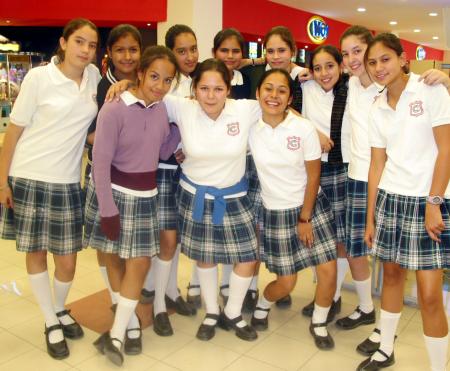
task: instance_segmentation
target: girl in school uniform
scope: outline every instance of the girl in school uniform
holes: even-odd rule
[[[105,75],[103,76],[98,85],[96,98],[99,110],[101,109],[105,101],[106,94],[110,86],[119,81],[124,79],[136,82],[137,78],[137,70],[141,54],[142,42],[140,33],[136,27],[128,24],[122,24],[113,28],[109,33],[106,45],[107,49],[109,66]],[[95,119],[89,127],[87,139],[88,149],[88,163],[85,170],[84,188],[87,189],[91,176],[92,154],[92,147],[94,142],[97,119]],[[116,296],[113,292],[109,281],[103,251],[97,250],[97,258],[101,273],[109,292],[113,306],[117,306]]]
[[[152,267],[145,281],[141,296],[141,303],[153,303],[153,330],[160,336],[173,336],[173,329],[166,309],[174,309],[179,315],[190,316],[196,314],[196,307],[186,302],[180,294],[177,281],[178,273],[178,264],[180,249],[176,247],[178,242],[177,229],[178,203],[176,196],[180,171],[177,156],[179,146],[176,152],[167,159],[160,159],[157,172],[158,200],[158,216],[160,232],[160,245],[161,249],[159,255],[152,259]],[[191,75],[197,66],[198,60],[197,40],[194,32],[190,27],[180,24],[170,27],[165,36],[165,44],[173,53],[177,61],[179,68],[177,76],[173,81],[168,94],[181,97],[191,97]]]
[[[117,295],[117,308],[111,330],[100,337],[94,344],[99,351],[105,354],[114,363],[120,366],[123,362],[122,345],[126,354],[139,354],[142,349],[140,325],[135,312],[142,286],[150,264],[150,258],[156,255],[159,249],[159,228],[157,216],[157,200],[156,171],[159,158],[169,158],[180,141],[179,132],[175,125],[169,124],[165,106],[161,101],[170,88],[172,81],[175,76],[177,63],[171,51],[163,46],[155,46],[146,49],[142,55],[138,71],[138,86],[122,93],[119,100],[104,104],[98,116],[96,135],[93,152],[93,178],[90,182],[87,194],[86,205],[85,245],[101,250],[104,254],[112,288]]]
[[[424,330],[424,337],[430,360],[432,370],[445,370],[447,361],[448,327],[442,296],[443,269],[448,269],[450,264],[450,203],[448,199],[450,195],[450,96],[443,86],[427,86],[414,74],[407,75],[403,70],[406,60],[400,41],[394,34],[379,34],[368,46],[365,56],[366,67],[372,79],[385,88],[373,104],[370,114],[369,141],[372,148],[369,173],[367,217],[365,240],[372,249],[372,253],[383,262],[383,284],[380,317],[381,342],[378,350],[358,366],[358,370],[377,370],[391,365],[395,362],[394,351],[394,339],[403,304],[403,294],[407,269],[416,271],[418,295]]]
[[[341,67],[342,57],[338,49],[329,45],[324,45],[317,48],[312,54],[311,67],[313,79],[302,84],[303,96],[302,114],[312,122],[318,131],[322,149],[322,160],[320,185],[331,205],[337,229],[337,245],[338,249],[337,272],[337,284],[336,291],[329,314],[328,322],[332,321],[335,315],[340,312],[341,303],[340,291],[345,274],[341,268],[342,263],[348,264],[345,253],[345,204],[347,172],[350,148],[350,125],[346,108],[347,96],[347,80],[346,75],[342,75]],[[303,308],[302,313],[307,316],[311,316],[314,307],[313,302]]]
[[[312,321],[309,329],[319,349],[332,349],[335,343],[326,328],[326,321],[335,290],[336,276],[336,237],[332,211],[326,197],[320,189],[321,146],[315,128],[308,120],[297,116],[287,110],[292,98],[293,81],[286,70],[272,69],[264,73],[257,91],[257,98],[261,106],[262,116],[258,124],[251,128],[249,142],[261,183],[263,206],[263,249],[262,258],[270,272],[274,273],[278,276],[265,289],[258,302],[251,321],[252,326],[258,330],[266,330],[268,326],[268,314],[273,303],[289,294],[295,287],[298,271],[310,266],[316,266],[318,281]]]
[[[70,356],[65,338],[76,339],[83,336],[83,330],[64,307],[74,276],[77,252],[82,249],[83,197],[80,183],[81,161],[87,130],[97,112],[95,97],[100,76],[99,71],[93,64],[99,40],[98,30],[92,22],[79,18],[70,21],[64,28],[57,54],[48,65],[32,69],[25,77],[18,97],[14,105],[0,158],[0,201],[2,205],[1,230],[2,238],[16,239],[17,250],[26,253],[26,264],[32,291],[45,319],[45,335],[48,354],[57,360]],[[47,252],[52,253],[55,265],[52,293],[47,268]]]

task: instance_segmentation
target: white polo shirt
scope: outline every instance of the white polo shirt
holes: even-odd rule
[[[450,124],[450,97],[447,91],[442,85],[430,86],[418,81],[419,76],[411,73],[407,84],[399,99],[395,111],[387,104],[387,89],[382,93],[373,105],[370,113],[369,142],[372,147],[386,149],[387,159],[383,173],[378,188],[397,194],[411,196],[427,196],[430,191],[435,163],[438,152],[432,129],[437,126]],[[450,187],[446,187],[446,197],[450,197]]]
[[[168,94],[174,95],[175,96],[184,98],[185,97],[190,97],[192,94],[192,78],[181,73],[180,72],[180,77],[178,81],[176,78],[172,81],[172,84]]]
[[[311,121],[315,128],[325,135],[330,137],[331,121],[331,116],[334,98],[333,91],[325,92],[319,84],[315,80],[310,80],[302,83],[303,98],[302,113],[303,116]],[[344,163],[348,163],[350,159],[350,146],[351,128],[347,106],[343,118],[341,133],[341,150]],[[328,153],[322,153],[322,161],[327,162],[328,160]]]
[[[307,69],[300,66],[295,66],[295,67],[291,69],[290,74],[291,78],[294,80],[296,79],[297,75],[301,73],[305,70],[307,70]],[[270,65],[268,64],[266,64],[265,70],[267,71],[272,69]]]
[[[366,88],[361,84],[359,77],[353,76],[349,79],[348,101],[347,106],[348,115],[351,128],[350,158],[348,170],[348,176],[353,179],[361,181],[367,182],[371,156],[371,151],[369,141],[369,113],[372,105],[381,88],[374,84],[372,84]]]
[[[249,142],[261,185],[261,195],[264,206],[268,209],[287,209],[297,207],[303,204],[307,180],[305,161],[318,160],[321,156],[321,148],[317,132],[310,121],[289,112],[285,120],[274,129],[261,119],[256,125],[251,128]]]
[[[186,157],[182,165],[184,174],[192,181],[197,184],[222,188],[231,186],[239,182],[244,175],[245,171],[247,146],[250,127],[257,122],[261,115],[259,104],[256,100],[239,100],[227,99],[223,110],[220,115],[215,121],[209,118],[196,100],[182,98],[166,95],[164,99],[169,116],[169,120],[178,124],[182,139],[183,151]]]
[[[81,160],[88,127],[97,114],[97,104],[96,100],[97,86],[100,80],[98,68],[91,64],[85,68],[80,86],[63,74],[55,64],[55,56],[48,65],[34,68],[26,75],[11,114],[11,122],[19,126],[23,126],[24,130],[17,144],[10,168],[10,176],[19,177],[53,183],[76,183],[80,181],[81,171]]]

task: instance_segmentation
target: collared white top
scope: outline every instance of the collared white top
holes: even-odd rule
[[[291,69],[290,74],[291,77],[294,81],[296,79],[297,75],[307,69],[300,66],[295,66],[295,67]],[[267,71],[272,69],[270,65],[268,64],[266,64],[265,70]]]
[[[305,161],[318,160],[321,156],[321,148],[317,132],[310,121],[289,112],[285,120],[274,128],[267,124],[261,119],[256,125],[251,128],[249,142],[261,185],[261,195],[264,206],[268,209],[287,209],[297,207],[303,204],[307,180]]]
[[[243,76],[241,72],[237,70],[233,70],[233,77],[231,81],[231,86],[239,86],[244,84]]]
[[[369,113],[372,105],[381,88],[373,83],[366,88],[362,85],[358,77],[352,76],[349,80],[349,84],[347,109],[350,122],[351,130],[350,158],[348,170],[348,176],[353,179],[361,181],[367,182],[371,155],[371,151],[369,141]]]
[[[178,81],[176,78],[172,81],[172,84],[170,90],[168,94],[174,95],[175,96],[185,98],[185,97],[189,97],[194,94],[192,94],[192,78],[181,73]]]
[[[249,131],[251,126],[256,123],[261,116],[259,104],[256,100],[239,100],[227,99],[224,108],[219,116],[215,121],[208,117],[196,100],[175,97],[167,94],[164,99],[169,116],[169,121],[177,123],[181,132],[183,150],[185,157],[182,167],[184,174],[193,182],[200,185],[213,186],[219,188],[229,187],[239,182],[245,173],[246,153]]]
[[[418,81],[419,76],[411,73],[407,84],[399,99],[395,111],[387,104],[387,90],[383,91],[373,104],[370,114],[369,141],[372,147],[386,149],[387,159],[383,173],[378,188],[397,194],[411,196],[427,196],[430,191],[435,163],[438,152],[432,129],[438,126],[450,124],[450,97],[447,91],[442,85],[430,86]],[[445,196],[450,197],[450,187],[446,188]]]
[[[334,96],[333,91],[325,92],[317,82],[313,80],[310,80],[302,83],[303,98],[302,115],[313,123],[314,127],[325,135],[330,137],[331,122],[332,106],[333,108]],[[343,118],[341,133],[341,150],[344,163],[348,163],[350,159],[350,145],[351,129],[347,106]],[[324,153],[322,156],[322,161],[327,162],[328,160],[328,153]]]
[[[57,60],[54,56],[48,65],[34,68],[26,75],[11,114],[11,123],[25,128],[16,146],[10,169],[10,175],[13,176],[53,183],[75,183],[80,181],[81,171],[81,160],[88,127],[97,114],[97,104],[96,99],[97,87],[100,77],[97,67],[91,64],[85,68],[80,86],[75,82],[64,75],[55,64]]]
[[[161,102],[160,101],[156,101],[148,105],[146,105],[145,101],[140,99],[133,94],[129,91],[124,91],[120,96],[120,97],[127,106],[138,103],[144,107],[146,108],[150,108],[155,105],[156,105]]]

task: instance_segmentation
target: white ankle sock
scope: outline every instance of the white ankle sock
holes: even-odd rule
[[[229,284],[230,276],[232,271],[234,267],[233,264],[224,264],[222,265],[221,282],[221,287],[226,285],[227,287]],[[221,294],[225,296],[229,296],[229,289],[228,287],[226,288],[221,288]]]
[[[358,281],[354,280],[355,288],[359,298],[359,307],[361,311],[365,313],[369,313],[374,310],[374,308],[371,293],[371,279],[370,277],[366,280],[362,281]],[[352,319],[357,319],[361,316],[357,311],[348,316]]]
[[[441,338],[429,337],[424,334],[424,338],[430,361],[431,371],[445,371],[446,369],[447,358],[448,346],[448,335]]]
[[[252,278],[249,288],[249,290],[257,291],[258,289],[258,275],[254,275]]]
[[[140,328],[140,323],[135,311],[134,311],[127,326],[127,330],[131,329],[135,329]],[[130,330],[132,331],[128,331],[128,337],[132,339],[137,338],[140,336],[140,331],[138,330]]]
[[[107,288],[111,298],[112,304],[117,304],[117,301],[116,303],[115,299],[112,294],[113,291],[109,282],[109,278],[107,272],[107,268],[104,266],[99,266],[100,272]]]
[[[171,300],[175,301],[180,295],[178,288],[178,267],[179,257],[181,248],[182,247],[178,246],[173,257],[170,272],[167,286],[166,290],[166,294]]]
[[[205,305],[206,309],[206,313],[219,314],[220,310],[217,299],[217,286],[218,280],[217,271],[217,266],[210,268],[205,268],[195,267],[198,274],[199,283],[201,287],[201,292]],[[208,325],[215,325],[217,321],[209,318],[204,320],[203,324],[204,323]]]
[[[152,269],[154,270],[156,279],[155,286],[155,297],[153,305],[153,310],[155,316],[160,313],[167,311],[165,301],[165,295],[171,269],[172,260],[166,261],[159,259],[157,256],[153,261],[153,265]]]
[[[156,256],[151,259],[151,264],[150,269],[147,274],[143,287],[145,290],[150,291],[154,291],[155,289],[155,271],[154,267],[155,265],[155,261],[157,258]]]
[[[200,285],[200,281],[198,271],[198,267],[195,261],[194,261],[192,265],[191,278],[189,284],[191,286],[195,286]],[[192,296],[199,295],[200,295],[200,288],[189,288],[188,290],[188,294]],[[216,270],[217,272],[217,268],[216,266]]]
[[[392,313],[381,309],[380,312],[380,319],[379,321],[381,334],[380,341],[380,349],[389,356],[392,354],[394,347],[395,334],[401,314],[402,313]],[[379,353],[375,352],[371,359],[378,361],[384,361],[385,357]]]
[[[61,312],[61,311],[65,310],[65,303],[70,289],[73,281],[65,282],[59,281],[54,275],[53,281],[53,285],[55,305],[55,313]],[[67,325],[74,323],[74,321],[69,315],[59,316],[59,320],[62,324]]]
[[[120,295],[119,298],[113,324],[110,333],[111,338],[118,339],[121,343],[113,340],[113,343],[119,350],[120,348],[125,336],[125,332],[137,305],[138,300],[129,299]]]
[[[368,339],[372,341],[372,342],[379,343],[381,339],[381,335],[374,331],[372,331],[372,332]],[[375,328],[376,329],[380,330],[380,328],[379,321],[378,321]]]
[[[326,323],[327,319],[328,313],[331,307],[322,307],[314,303],[314,309],[312,317],[312,323],[315,324],[322,323]],[[328,334],[327,330],[326,325],[325,326],[314,328],[314,331],[317,335],[322,336],[327,336]]]
[[[46,326],[49,327],[60,323],[55,313],[49,279],[48,270],[40,273],[28,275],[30,283],[31,289],[38,304],[44,316]],[[62,330],[55,330],[51,331],[49,337],[50,343],[56,343],[62,341],[64,338]]]
[[[229,319],[233,319],[241,315],[241,313],[243,302],[251,281],[253,277],[242,277],[238,275],[233,271],[230,276],[229,291],[229,295],[228,299],[227,304],[224,309],[224,313]],[[237,323],[237,327],[244,327],[247,323],[243,320]]]
[[[349,266],[347,258],[338,258],[337,261],[337,273],[336,290],[333,301],[337,302],[341,295],[341,289],[347,273],[349,269]]]
[[[258,302],[256,307],[259,308],[266,309],[270,309],[274,302],[271,302],[266,299],[264,295],[260,295]],[[267,317],[268,316],[268,312],[266,311],[255,309],[253,316],[258,319],[263,319]]]

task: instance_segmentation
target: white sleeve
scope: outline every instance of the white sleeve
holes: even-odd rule
[[[434,86],[427,86],[427,90],[428,88],[430,93],[428,97],[429,112],[431,121],[431,126],[435,127],[443,125],[450,124],[450,96],[446,88],[441,84]]]
[[[378,112],[376,107],[372,106],[369,113],[369,143],[371,147],[380,148],[386,148],[386,138],[383,133],[382,126],[385,121],[380,113]]]
[[[23,81],[17,98],[13,106],[10,116],[10,120],[13,124],[24,127],[31,125],[33,116],[38,106],[39,86],[39,79],[40,71],[32,69],[28,72]],[[44,67],[37,67],[37,69],[46,68]]]
[[[314,128],[312,124],[310,124],[311,128],[310,132],[307,137],[303,139],[303,155],[305,161],[310,161],[320,159],[322,154],[321,149],[318,133]]]
[[[163,101],[167,109],[169,120],[169,122],[173,122],[180,126],[183,124],[181,119],[183,108],[183,104],[187,98],[181,98],[174,96],[170,94],[166,94],[163,99]]]

